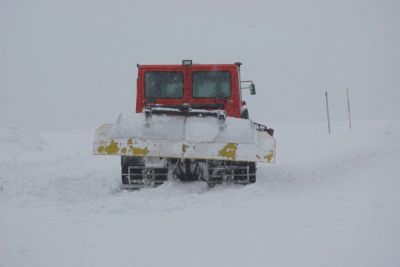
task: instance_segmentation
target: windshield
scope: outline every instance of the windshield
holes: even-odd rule
[[[231,81],[230,83],[231,77],[230,72],[226,71],[201,71],[197,72],[192,72],[192,91],[193,97],[198,98],[225,98],[230,96],[231,88]]]
[[[183,95],[183,74],[180,72],[145,72],[145,96],[150,99],[163,98],[181,98]]]

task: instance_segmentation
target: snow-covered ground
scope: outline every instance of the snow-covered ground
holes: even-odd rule
[[[371,121],[367,122],[354,122],[352,130],[347,129],[345,123],[334,123],[332,136],[328,136],[325,123],[313,123],[269,124],[276,130],[277,148],[277,163],[273,165],[258,164],[258,182],[248,186],[220,186],[209,190],[204,183],[183,184],[173,180],[158,188],[135,191],[119,191],[120,165],[118,157],[91,156],[93,131],[31,133],[14,126],[5,125],[0,127],[0,266],[203,266],[394,266],[400,266],[400,121]]]

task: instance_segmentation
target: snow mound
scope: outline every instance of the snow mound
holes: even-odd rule
[[[2,148],[0,151],[0,159],[7,158],[7,156],[12,156],[14,157],[23,154],[27,152],[34,152],[41,151],[45,148],[45,143],[41,136],[38,134],[27,130],[15,125],[0,125],[0,147]]]

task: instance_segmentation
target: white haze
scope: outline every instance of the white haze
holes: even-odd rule
[[[182,59],[192,59],[197,63],[224,63],[243,62],[242,78],[255,80],[258,96],[245,95],[253,118],[261,122],[325,120],[324,92],[329,91],[332,120],[345,120],[347,115],[345,88],[349,87],[354,120],[400,119],[400,107],[397,103],[400,97],[400,1],[167,1],[54,1],[50,0],[26,1],[0,0],[0,123],[12,123],[35,129],[95,128],[104,122],[114,122],[119,113],[134,111],[136,92],[136,63],[153,63],[157,64],[180,63]]]

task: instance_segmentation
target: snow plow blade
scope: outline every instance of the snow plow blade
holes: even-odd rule
[[[154,109],[145,109],[143,113],[120,114],[115,124],[105,124],[96,130],[93,149],[94,155],[118,155],[144,157],[153,157],[191,159],[222,160],[273,163],[275,159],[275,152],[276,142],[269,132],[259,127],[250,120],[230,117],[226,117],[223,111],[190,110],[185,111],[169,108],[156,108]]]

